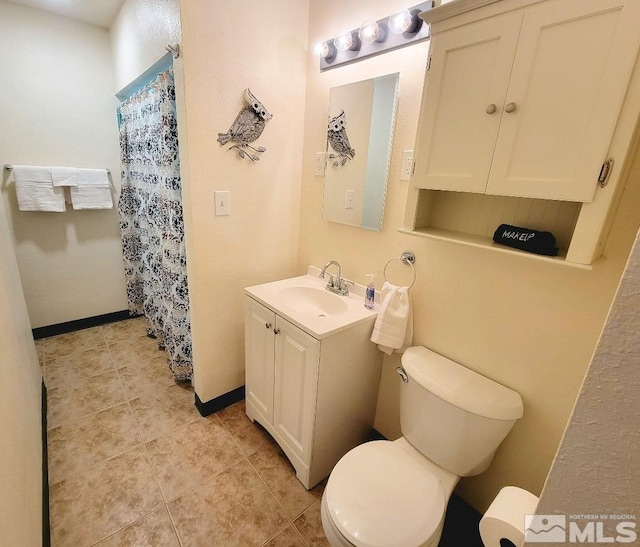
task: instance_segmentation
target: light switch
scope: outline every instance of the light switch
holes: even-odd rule
[[[324,176],[325,172],[326,157],[326,153],[322,152],[317,152],[315,156],[315,176]]]
[[[353,209],[354,205],[355,194],[355,190],[348,190],[346,191],[345,204],[345,209]]]
[[[229,192],[227,191],[214,191],[215,211],[216,216],[225,216],[230,215]]]

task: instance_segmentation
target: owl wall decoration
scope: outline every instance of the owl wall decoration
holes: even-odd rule
[[[267,149],[262,146],[255,147],[250,144],[259,138],[263,131],[266,123],[272,116],[263,105],[251,92],[249,88],[244,91],[243,96],[247,104],[242,108],[230,128],[226,133],[218,133],[218,141],[223,145],[230,141],[234,143],[229,149],[236,149],[240,158],[247,158],[253,161],[257,161],[261,158],[257,155],[263,152]]]
[[[330,153],[328,157],[333,161],[332,165],[335,167],[344,166],[348,160],[351,160],[355,155],[355,149],[351,148],[346,131],[346,116],[343,109],[339,115],[329,119],[328,128],[328,141],[331,147],[336,153]]]

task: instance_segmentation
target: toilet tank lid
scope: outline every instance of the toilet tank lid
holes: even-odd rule
[[[521,397],[518,393],[424,347],[417,346],[406,349],[402,357],[402,364],[410,378],[416,381],[423,387],[442,399],[462,409],[477,415],[493,419],[514,420],[523,417],[523,405]]]

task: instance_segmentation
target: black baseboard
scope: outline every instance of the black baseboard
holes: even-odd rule
[[[204,403],[198,397],[197,392],[195,395],[195,405],[197,409],[203,417],[207,416],[225,408],[245,398],[245,386],[240,387]]]
[[[111,323],[135,317],[130,314],[128,310],[113,312],[106,314],[90,317],[38,328],[32,329],[32,333],[35,340],[43,338],[76,331],[105,324]]]
[[[42,407],[41,405],[42,419],[42,543],[43,547],[50,547],[50,520],[49,497],[48,466],[48,453],[47,430],[47,390],[44,381],[42,381],[41,393]]]

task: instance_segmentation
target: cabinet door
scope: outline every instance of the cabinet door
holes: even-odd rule
[[[502,111],[522,18],[522,11],[505,14],[437,34],[432,37],[430,64],[423,97],[416,149],[416,169],[413,181],[414,186],[433,189],[478,192],[484,192],[501,118]]]
[[[320,342],[278,316],[275,340],[274,426],[280,439],[308,465],[310,462],[310,455],[315,417]]]
[[[560,0],[541,3],[525,9],[521,32],[505,105],[512,104],[516,109],[509,113],[505,107],[487,189],[488,193],[526,197],[578,201],[591,201],[597,186],[597,178],[611,139],[640,43],[640,2],[632,0]]]
[[[263,419],[270,425],[273,421],[274,358],[274,330],[276,317],[274,313],[251,298],[247,297],[247,303],[245,311],[245,388],[247,404],[262,415]]]

